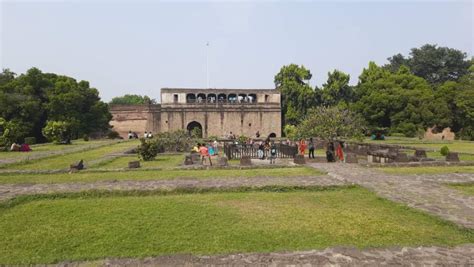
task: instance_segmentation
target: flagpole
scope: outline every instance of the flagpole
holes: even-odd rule
[[[209,42],[207,42],[206,45],[206,72],[207,84],[207,88],[210,88],[209,79]]]

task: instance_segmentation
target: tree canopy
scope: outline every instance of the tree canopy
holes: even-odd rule
[[[116,104],[125,105],[130,104],[128,105],[145,104],[156,104],[156,100],[149,97],[145,95],[145,96],[138,95],[132,94],[125,94],[127,95],[112,98],[112,99],[109,104],[113,105]]]
[[[91,133],[104,131],[108,129],[111,115],[106,104],[100,100],[98,89],[90,87],[89,83],[85,81],[78,82],[70,77],[49,73],[44,73],[36,68],[31,68],[24,74],[17,76],[6,68],[0,75],[0,115],[5,121],[16,125],[15,141],[22,142],[22,138],[29,136],[35,137],[39,140],[46,140],[41,131],[46,125],[46,121],[65,121],[71,125],[72,134],[78,136]]]

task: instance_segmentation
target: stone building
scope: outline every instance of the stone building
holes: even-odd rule
[[[184,129],[191,132],[196,127],[201,130],[203,137],[215,136],[224,137],[230,134],[250,136],[255,137],[257,130],[262,136],[281,137],[281,116],[280,93],[274,89],[197,89],[163,88],[161,92],[161,104],[139,105],[114,105],[110,107],[113,117],[111,124],[120,135],[125,138],[130,130],[140,135],[147,131],[155,133]]]

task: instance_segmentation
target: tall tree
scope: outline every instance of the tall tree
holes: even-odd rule
[[[423,78],[432,84],[437,85],[447,81],[456,81],[461,77],[467,74],[470,63],[465,52],[456,49],[445,47],[438,47],[437,45],[427,44],[419,48],[412,48],[409,57],[405,59],[400,53],[388,59],[390,63],[384,67],[394,72],[402,65],[405,65],[409,67],[413,74]]]
[[[328,106],[332,106],[341,103],[345,106],[352,101],[353,95],[353,90],[349,84],[350,76],[338,70],[333,71],[328,73],[328,78],[327,82],[323,84],[321,92],[321,100],[323,105]]]
[[[425,128],[437,124],[436,112],[448,108],[445,106],[437,106],[433,94],[433,90],[425,80],[410,73],[409,67],[403,66],[394,74],[377,66],[371,62],[368,69],[364,69],[360,77],[359,83],[357,86],[357,93],[359,100],[352,107],[361,114],[372,127],[390,127],[392,132],[401,132],[410,136],[414,136],[419,128]]]
[[[308,109],[313,106],[315,96],[314,91],[308,83],[312,76],[309,70],[302,66],[291,64],[281,68],[279,73],[275,76],[274,81],[276,87],[281,93],[281,101],[283,120],[283,125],[288,124],[297,124],[303,117]]]

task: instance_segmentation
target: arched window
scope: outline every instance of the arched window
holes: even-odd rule
[[[268,137],[271,138],[276,138],[277,137],[275,133],[270,133]]]
[[[187,125],[187,130],[189,135],[195,134],[197,138],[202,138],[202,126],[199,122],[193,121]]]
[[[225,103],[227,100],[227,95],[222,93],[220,94],[219,94],[217,98],[219,103]]]
[[[190,93],[186,95],[186,102],[189,103],[195,103],[196,101],[196,95],[191,93]]]
[[[207,98],[205,94],[201,93],[197,94],[197,103],[203,103],[205,102]]]
[[[243,103],[248,102],[248,99],[246,94],[238,94],[238,101],[239,103]]]
[[[216,103],[217,99],[217,98],[216,94],[215,94],[211,93],[213,94],[208,94],[207,97],[207,102],[210,103]]]
[[[235,94],[229,94],[228,97],[228,102],[232,103],[236,103],[237,101],[237,95]]]
[[[257,101],[257,95],[255,94],[250,94],[248,95],[249,103],[256,103]]]

